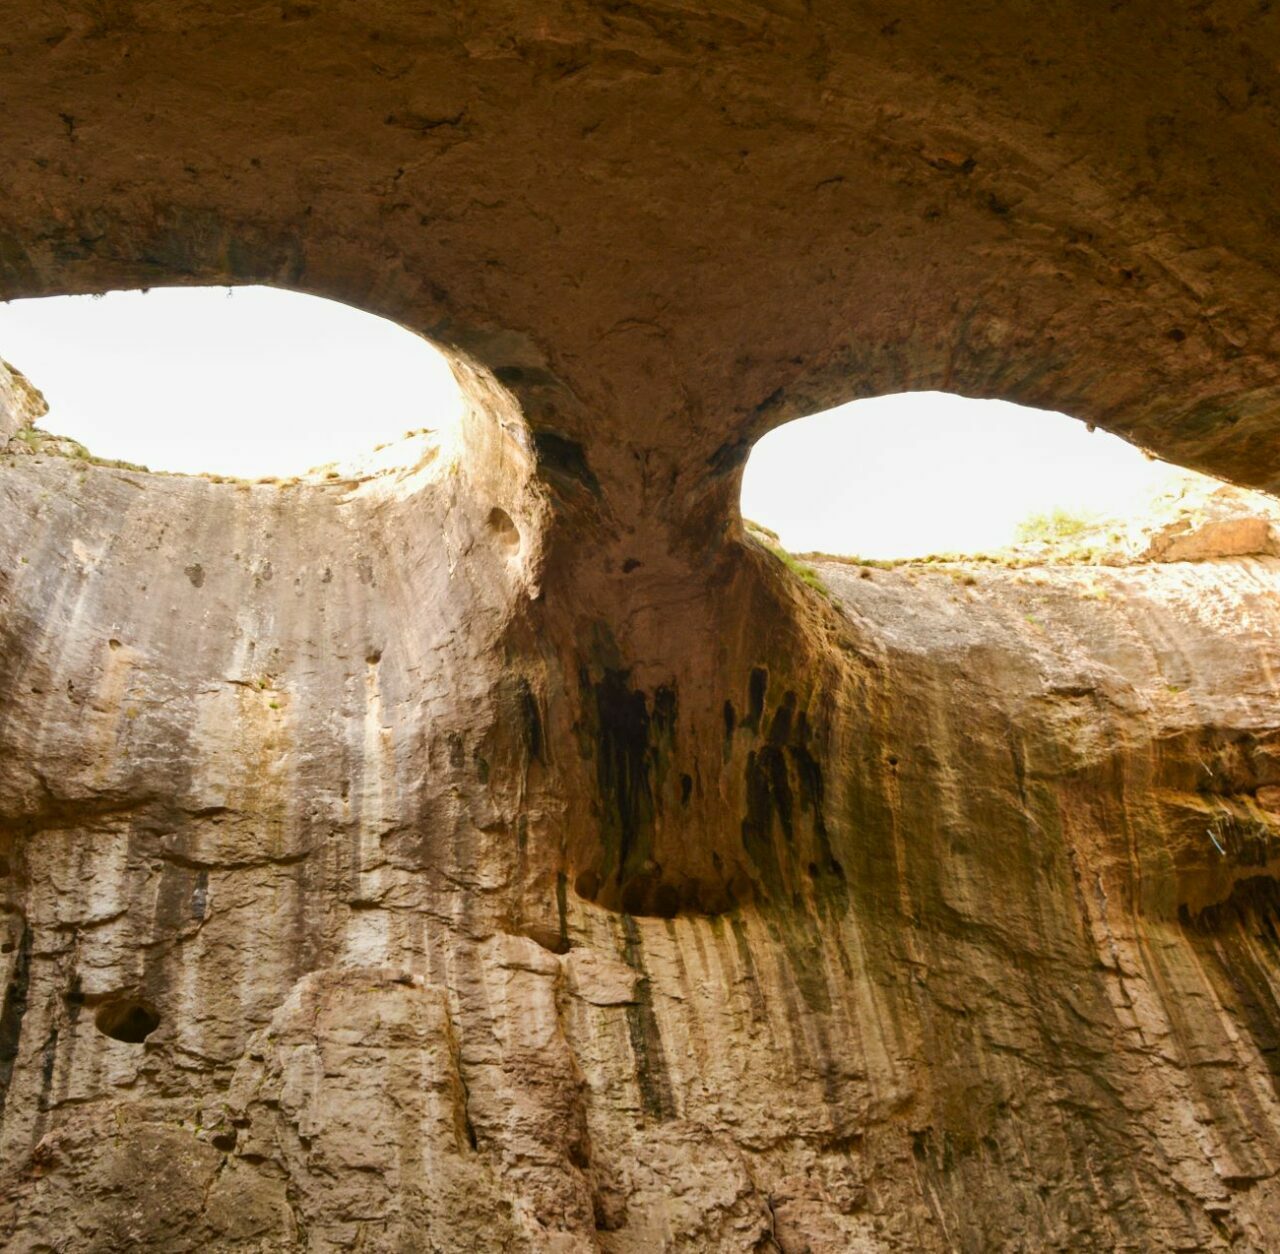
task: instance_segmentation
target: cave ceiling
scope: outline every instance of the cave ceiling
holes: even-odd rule
[[[9,160],[0,220],[0,291],[6,298],[170,283],[273,283],[333,297],[390,317],[481,360],[518,392],[534,426],[580,442],[605,486],[627,475],[625,449],[643,448],[690,482],[737,467],[754,439],[776,423],[863,395],[933,387],[1063,409],[1172,459],[1259,487],[1280,486],[1276,335],[1278,22],[1268,3],[695,3],[243,4],[104,2],[2,6],[0,131]]]

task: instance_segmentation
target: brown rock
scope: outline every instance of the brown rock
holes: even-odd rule
[[[167,282],[278,282],[389,315],[448,346],[470,402],[460,437],[389,465],[283,487],[160,476],[41,455],[0,464],[0,1240],[13,1250],[700,1250],[1272,1249],[1280,1226],[1276,862],[1280,566],[1252,522],[1168,537],[1245,560],[875,571],[817,562],[824,597],[746,535],[735,510],[740,470],[755,438],[787,418],[856,396],[932,386],[1064,409],[1169,457],[1265,489],[1280,484],[1275,350],[1276,36],[1257,7],[1126,4],[1051,22],[1033,6],[658,6],[220,6],[7,5],[4,20],[6,194],[0,207],[0,296]],[[0,377],[6,437],[39,407],[11,371]]]
[[[1256,555],[1275,555],[1278,551],[1276,538],[1270,520],[1263,518],[1244,518],[1238,520],[1207,522],[1199,527],[1180,534],[1162,537],[1155,560],[1171,561],[1198,560],[1209,558]]]

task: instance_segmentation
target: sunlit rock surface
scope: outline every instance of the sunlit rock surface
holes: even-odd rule
[[[8,363],[0,359],[0,447],[33,426],[47,411],[47,406],[42,395],[29,382],[23,375]]]
[[[0,832],[5,905],[0,1023],[0,1241],[13,1250],[835,1251],[1276,1249],[1280,1227],[1276,885],[1278,628],[1273,535],[1177,532],[1115,565],[874,570],[831,561],[798,576],[742,530],[737,487],[753,442],[779,422],[862,396],[933,388],[1063,410],[1176,462],[1264,491],[1280,486],[1279,28],[1268,4],[727,3],[230,4],[0,1],[5,195],[0,198],[0,298],[171,284],[270,283],[349,302],[430,337],[453,355],[472,400],[458,440],[420,440],[395,460],[276,485],[148,475],[27,435],[10,380],[1,389],[0,550]]]
[[[5,1000],[0,1025],[0,1234],[12,1250],[817,1250],[1268,1248],[1280,1212],[1276,973],[1280,810],[1280,558],[871,567],[817,560],[808,584],[748,536],[727,537],[701,583],[678,566],[560,570],[557,497],[535,481],[522,424],[503,390],[460,364],[471,405],[456,440],[412,439],[363,476],[255,484],[144,474],[26,447],[0,461],[0,744]],[[1266,499],[1225,490],[1213,517],[1269,525]],[[604,616],[619,583],[643,580],[633,618]],[[1148,528],[1204,516],[1199,497]],[[684,636],[691,664],[655,645]]]

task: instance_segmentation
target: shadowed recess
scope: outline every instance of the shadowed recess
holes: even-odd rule
[[[144,1001],[129,998],[104,1003],[95,1014],[95,1025],[100,1032],[115,1040],[132,1044],[140,1044],[157,1029],[160,1023],[160,1017],[157,1011]]]

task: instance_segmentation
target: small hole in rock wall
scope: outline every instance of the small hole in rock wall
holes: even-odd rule
[[[490,512],[487,520],[489,528],[495,535],[502,546],[509,550],[519,549],[520,541],[520,534],[514,522],[506,511],[498,507],[494,507]]]
[[[159,1027],[161,1017],[153,1008],[140,1000],[131,998],[108,1002],[100,1007],[95,1016],[95,1027],[105,1035],[115,1040],[134,1044],[141,1043]]]

